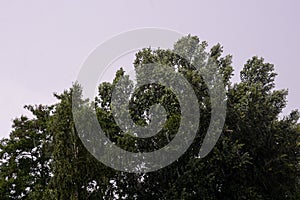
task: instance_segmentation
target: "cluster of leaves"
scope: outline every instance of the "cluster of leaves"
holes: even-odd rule
[[[174,72],[182,74],[192,86],[197,96],[201,115],[199,121],[197,132],[195,139],[189,148],[180,158],[170,165],[157,171],[146,173],[129,173],[117,171],[104,165],[92,156],[84,146],[74,125],[72,109],[72,98],[78,97],[79,101],[85,102],[81,97],[81,87],[76,84],[70,89],[59,95],[54,95],[60,102],[50,106],[25,106],[35,116],[30,119],[24,116],[15,119],[10,137],[2,139],[0,143],[0,195],[1,199],[117,199],[300,199],[299,157],[300,143],[299,139],[300,127],[297,122],[300,114],[293,110],[288,117],[279,118],[286,103],[287,90],[275,90],[274,80],[276,75],[273,64],[265,63],[262,58],[254,57],[248,60],[240,74],[241,79],[239,83],[232,84],[230,80],[233,74],[232,59],[230,55],[222,57],[222,45],[214,45],[206,54],[207,43],[199,41],[197,37],[188,35],[175,43],[173,50],[153,50],[149,48],[139,51],[134,62],[137,82],[147,78],[147,74],[138,71],[139,66],[154,63],[170,67]],[[121,148],[134,152],[149,152],[160,148],[169,143],[177,133],[180,121],[180,104],[171,90],[158,84],[148,84],[134,90],[129,105],[130,115],[135,123],[145,127],[151,120],[150,106],[158,103],[164,106],[167,113],[166,123],[157,135],[149,138],[137,138],[123,130],[116,124],[111,107],[113,89],[121,78],[127,79],[124,93],[134,89],[134,85],[120,68],[112,83],[100,83],[98,96],[90,107],[96,111],[99,122],[107,137]],[[226,91],[227,113],[224,128],[218,142],[210,154],[203,158],[199,158],[199,151],[211,120],[211,101],[206,83],[200,75],[199,71],[207,73],[213,78],[215,74],[205,68],[205,62],[213,62],[216,69],[222,76]]]

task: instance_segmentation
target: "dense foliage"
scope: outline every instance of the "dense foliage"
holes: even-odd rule
[[[287,116],[281,117],[282,110],[286,105],[287,90],[276,90],[274,80],[276,76],[273,65],[265,62],[264,59],[255,56],[249,59],[240,73],[241,82],[232,84],[230,80],[233,74],[232,55],[222,56],[222,46],[218,44],[214,46],[207,52],[207,43],[189,35],[176,42],[173,50],[153,49],[147,48],[137,52],[134,67],[150,63],[156,63],[170,67],[177,73],[181,73],[191,84],[199,101],[200,117],[196,138],[190,147],[180,158],[170,165],[157,171],[148,173],[129,173],[117,171],[106,166],[93,157],[86,149],[79,138],[73,121],[72,108],[72,94],[77,93],[80,100],[81,89],[78,84],[60,94],[54,94],[59,103],[49,106],[24,106],[35,116],[31,118],[23,116],[14,120],[10,136],[1,140],[0,147],[0,195],[1,199],[104,199],[300,199],[299,177],[300,129],[298,122],[299,115],[297,111],[293,111]],[[162,130],[155,136],[145,139],[136,138],[121,130],[115,123],[111,109],[112,90],[122,76],[128,80],[124,91],[135,86],[121,68],[112,83],[105,82],[99,85],[98,94],[91,108],[95,110],[100,124],[107,136],[119,146],[129,151],[138,152],[152,151],[161,148],[172,140],[177,131],[180,120],[180,106],[177,98],[169,89],[158,84],[149,84],[135,90],[130,101],[130,114],[135,123],[146,126],[150,119],[149,108],[159,102],[167,112],[167,120]],[[211,118],[211,104],[207,86],[194,66],[202,66],[205,60],[210,60],[216,63],[217,70],[222,76],[226,90],[227,114],[224,128],[217,144],[205,158],[199,158],[199,151]],[[147,78],[146,75],[137,71],[137,81]],[[174,52],[186,55],[184,59]]]

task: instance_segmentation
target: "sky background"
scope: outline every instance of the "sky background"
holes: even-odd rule
[[[299,51],[300,41],[300,1],[294,0],[253,0],[249,1],[233,0],[222,0],[192,1],[160,0],[78,1],[74,0],[64,1],[34,1],[30,0],[22,1],[0,0],[0,89],[1,93],[0,104],[0,137],[7,137],[11,129],[12,120],[22,114],[28,114],[22,107],[27,104],[51,104],[56,101],[52,94],[69,88],[75,80],[82,64],[92,50],[109,38],[122,32],[138,28],[149,27],[154,27],[170,29],[186,34],[196,35],[202,40],[206,40],[210,46],[220,42],[224,47],[224,54],[233,54],[233,65],[235,70],[236,80],[245,62],[254,55],[264,57],[267,62],[273,63],[278,74],[276,81],[276,89],[289,88],[288,105],[284,112],[287,113],[293,109],[299,108],[300,90],[298,86],[300,67]]]

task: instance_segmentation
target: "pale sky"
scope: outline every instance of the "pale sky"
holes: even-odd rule
[[[278,89],[289,88],[288,105],[285,113],[299,107],[300,88],[298,86],[300,67],[299,51],[300,43],[300,11],[300,1],[294,0],[253,0],[249,1],[233,0],[182,1],[168,0],[143,0],[77,1],[73,0],[65,1],[34,1],[30,0],[24,1],[0,0],[0,89],[2,96],[0,100],[0,137],[7,137],[11,129],[12,119],[26,113],[22,107],[27,104],[50,104],[54,102],[53,92],[60,92],[70,87],[75,80],[82,64],[92,50],[107,39],[122,32],[145,27],[154,27],[170,29],[186,34],[196,35],[205,40],[211,45],[221,43],[224,47],[225,53],[233,55],[235,74],[238,75],[245,61],[255,55],[264,57],[266,61],[275,64],[275,71],[279,74],[276,81]]]

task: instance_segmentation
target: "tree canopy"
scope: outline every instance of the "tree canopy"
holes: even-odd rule
[[[62,93],[54,95],[58,103],[51,105],[24,106],[33,114],[32,118],[24,116],[15,119],[9,138],[3,138],[0,143],[0,199],[56,199],[61,200],[72,199],[195,199],[300,199],[299,159],[300,147],[300,125],[298,124],[299,114],[297,110],[293,111],[288,115],[282,117],[282,112],[287,103],[287,90],[277,90],[274,83],[276,75],[273,64],[266,63],[262,57],[254,56],[247,61],[240,73],[240,82],[232,84],[233,69],[231,55],[223,55],[223,47],[218,44],[209,49],[207,43],[194,36],[189,35],[177,41],[172,49],[157,49],[145,48],[138,52],[133,63],[136,70],[136,82],[147,79],[147,75],[138,70],[138,66],[154,63],[167,66],[176,73],[182,74],[191,85],[197,97],[200,115],[199,124],[191,124],[192,127],[198,127],[196,137],[186,152],[172,164],[156,171],[145,173],[131,173],[114,170],[97,160],[85,147],[74,124],[72,109],[72,99],[75,93],[83,104],[86,100],[82,98],[82,88],[77,84]],[[169,143],[177,133],[181,118],[180,105],[177,96],[167,87],[154,83],[137,88],[123,69],[117,71],[113,82],[102,82],[98,88],[98,94],[88,108],[96,112],[99,123],[109,139],[125,150],[133,152],[150,152],[161,148]],[[210,123],[212,106],[208,86],[195,66],[202,66],[205,60],[214,61],[217,72],[221,74],[226,94],[227,106],[225,124],[217,144],[205,158],[199,157],[199,152]],[[134,123],[147,127],[152,118],[150,110],[152,105],[161,104],[166,111],[167,118],[163,127],[156,136],[145,138],[138,138],[121,129],[116,123],[112,110],[112,91],[122,77],[125,81],[124,92],[134,88],[129,104],[129,112]],[[177,54],[185,55],[184,59]]]

